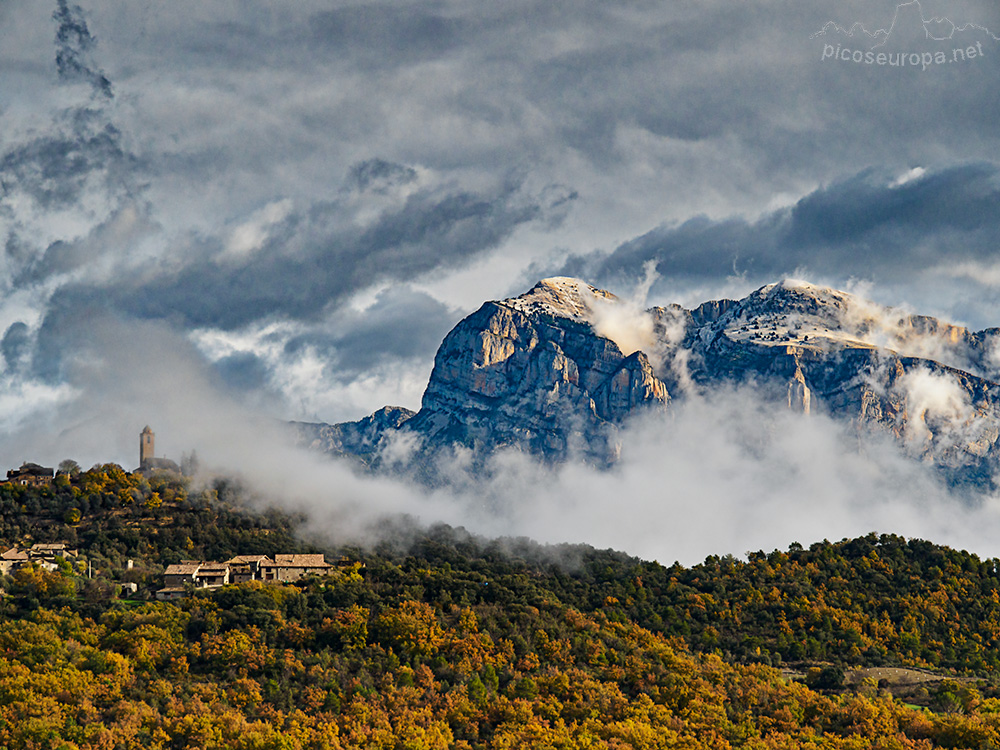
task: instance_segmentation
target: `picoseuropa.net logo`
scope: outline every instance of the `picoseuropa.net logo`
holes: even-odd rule
[[[929,52],[880,52],[851,49],[840,45],[824,44],[821,60],[830,59],[861,64],[895,67],[920,67],[923,71],[932,65],[938,65],[977,59],[985,54],[980,41],[965,48],[952,48],[949,54],[943,51]]]
[[[996,50],[995,42],[1000,40],[985,27],[974,23],[959,26],[946,17],[926,18],[919,0],[912,0],[897,5],[890,26],[871,32],[859,21],[846,29],[831,20],[809,38],[822,40],[821,61],[899,68],[914,68],[925,71],[932,67],[979,60]]]

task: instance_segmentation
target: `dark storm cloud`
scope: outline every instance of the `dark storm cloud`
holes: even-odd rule
[[[65,381],[71,353],[79,343],[99,334],[99,329],[91,322],[112,317],[91,294],[70,287],[59,290],[51,299],[37,332],[30,358],[30,370],[32,375],[44,383],[55,384]]]
[[[0,159],[0,184],[5,198],[19,192],[29,195],[42,209],[60,209],[77,203],[92,177],[96,176],[103,183],[102,188],[115,194],[134,179],[128,171],[136,166],[136,159],[123,149],[121,132],[106,119],[102,111],[81,107],[64,113],[54,125],[52,131],[30,140],[4,153]]]
[[[252,392],[266,389],[270,370],[265,362],[258,356],[250,352],[239,352],[226,356],[212,364],[226,386],[237,391]]]
[[[23,264],[22,271],[14,276],[14,285],[26,285],[44,281],[53,275],[97,267],[104,261],[116,255],[125,256],[146,236],[160,229],[145,214],[147,207],[126,204],[113,211],[105,221],[95,227],[85,236],[68,240],[58,240],[52,243],[40,254]],[[119,267],[113,272],[120,274],[125,273],[124,268]]]
[[[4,244],[3,252],[3,256],[6,263],[11,269],[20,269],[30,264],[34,255],[36,249],[16,231],[11,231]],[[0,211],[4,208],[0,201]]]
[[[987,235],[969,245],[966,252],[982,258],[984,241],[996,240],[1000,223],[1000,169],[996,164],[973,164],[955,167],[924,175],[898,186],[886,185],[886,175],[870,170],[806,196],[796,204],[793,210],[786,244],[810,247],[849,247],[883,238],[892,246],[899,247],[924,235],[946,235],[952,231]]]
[[[291,357],[306,346],[313,348],[332,362],[336,379],[349,380],[383,362],[395,359],[427,358],[432,355],[444,337],[462,316],[429,295],[405,286],[397,286],[381,291],[371,306],[362,311],[343,309],[335,313],[329,325],[322,331],[315,331],[293,338],[286,344],[285,353]]]
[[[621,126],[636,127],[660,137],[691,141],[714,138],[728,131],[734,121],[742,123],[750,132],[757,132],[758,122],[769,115],[760,105],[761,96],[767,94],[753,69],[732,69],[723,85],[705,86],[703,77],[690,74],[719,54],[713,48],[731,32],[737,32],[742,21],[737,15],[690,17],[674,23],[636,29],[633,37],[622,36],[532,63],[531,74],[525,77],[525,93],[533,103],[549,111],[567,142],[593,158],[615,156],[617,131]],[[677,60],[681,65],[665,65],[667,59]]]
[[[974,160],[995,153],[999,99],[993,95],[1000,48],[991,48],[975,63],[931,71],[890,71],[820,60],[824,43],[809,37],[836,13],[834,8],[775,0],[759,3],[582,4],[556,1],[477,4],[450,2],[365,3],[332,9],[308,1],[277,11],[266,3],[244,2],[238,13],[218,5],[180,1],[171,15],[137,6],[94,2],[103,40],[126,44],[114,54],[147,76],[133,79],[112,68],[148,108],[140,126],[157,139],[152,150],[162,171],[202,190],[223,192],[219,214],[319,186],[365,152],[435,168],[488,172],[526,164],[542,181],[568,183],[614,223],[616,206],[598,193],[615,196],[642,216],[601,242],[617,241],[653,224],[656,199],[661,199],[673,219],[722,208],[759,211],[773,192],[793,194],[869,164],[927,164],[926,153]],[[881,8],[841,9],[848,20],[889,23],[894,3]],[[243,172],[264,177],[235,192],[228,188]],[[226,104],[230,120],[203,103],[215,95]],[[237,120],[241,137],[230,137]]]
[[[53,17],[58,23],[55,41],[55,62],[60,81],[89,83],[93,93],[87,100],[53,113],[50,126],[39,131],[29,131],[29,136],[0,152],[0,213],[11,219],[4,244],[8,272],[15,285],[39,281],[54,272],[69,270],[100,259],[107,247],[82,244],[75,238],[56,239],[43,249],[35,234],[48,234],[49,214],[74,210],[83,221],[101,221],[100,216],[120,209],[122,201],[137,194],[139,160],[125,148],[123,134],[108,115],[112,96],[111,82],[92,60],[97,42],[90,32],[81,7],[59,0]],[[31,221],[12,207],[27,197],[38,212],[43,232],[36,232]],[[99,226],[94,237],[101,240]]]
[[[520,226],[547,218],[548,205],[523,192],[518,183],[506,183],[488,192],[439,188],[419,190],[366,226],[353,228],[342,204],[323,203],[283,219],[263,245],[247,258],[196,257],[179,272],[136,283],[120,277],[108,288],[90,290],[91,295],[141,318],[168,318],[181,325],[235,328],[269,317],[313,319],[359,290],[382,282],[405,281],[435,271],[460,267],[496,248]]]
[[[66,0],[58,0],[57,8],[52,17],[59,23],[56,35],[56,64],[60,79],[73,82],[82,81],[90,84],[95,94],[110,100],[113,95],[111,82],[93,61],[91,53],[96,43],[88,28],[82,8],[77,5],[69,5]]]
[[[947,168],[897,184],[882,171],[869,170],[815,191],[792,206],[770,213],[753,222],[739,217],[716,221],[701,216],[673,226],[662,226],[619,246],[611,254],[571,257],[561,272],[580,275],[602,282],[638,277],[645,262],[654,261],[659,272],[670,279],[699,282],[735,274],[767,282],[801,269],[831,277],[867,276],[897,281],[939,266],[945,257],[952,262],[992,259],[1000,242],[1000,166],[984,163]]]
[[[22,358],[27,352],[30,342],[28,328],[25,323],[18,321],[9,326],[0,343],[0,353],[3,357],[8,371],[18,370]]]
[[[352,166],[349,172],[348,185],[362,192],[368,190],[378,193],[385,193],[393,186],[410,184],[417,179],[417,171],[411,167],[386,161],[378,158],[364,161]]]
[[[313,15],[309,22],[314,45],[351,53],[353,62],[376,66],[388,64],[394,65],[443,55],[467,43],[465,35],[468,25],[455,18],[450,18],[435,12],[430,8],[422,8],[417,4],[405,6],[368,4],[325,11]]]

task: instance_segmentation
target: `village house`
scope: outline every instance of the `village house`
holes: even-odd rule
[[[41,466],[34,463],[24,462],[19,469],[7,470],[7,476],[6,483],[34,487],[47,486],[51,484],[55,474],[54,469]]]
[[[66,543],[37,543],[26,549],[15,546],[0,554],[0,573],[8,575],[27,564],[33,563],[47,570],[55,570],[59,567],[55,559],[60,558],[67,560],[78,556],[78,550],[69,549]]]
[[[195,577],[196,585],[207,588],[224,586],[230,582],[230,568],[228,563],[222,563],[206,562],[201,565]]]
[[[318,574],[322,575],[328,573],[333,566],[325,562],[323,554],[277,554],[273,562],[269,561],[261,565],[262,581],[287,582],[294,581],[308,574]]]
[[[187,595],[187,590],[183,587],[165,587],[156,591],[156,598],[160,601],[170,601],[182,598]]]
[[[221,586],[228,582],[228,568],[223,569],[220,577],[219,564],[188,560],[183,560],[179,563],[172,564],[167,567],[164,574],[165,587],[156,592],[157,600],[169,600],[181,598],[186,595],[189,588],[208,588]]]
[[[170,588],[181,587],[189,583],[193,585],[196,583],[196,577],[202,562],[186,561],[182,561],[181,563],[169,565],[164,573],[165,585]]]
[[[230,568],[230,581],[233,583],[241,583],[253,580],[261,580],[260,567],[262,563],[270,562],[270,558],[264,555],[238,555],[228,561]]]
[[[27,552],[15,546],[0,554],[0,572],[4,575],[9,575],[22,566],[29,562],[29,558]]]
[[[156,592],[157,599],[166,600],[182,598],[190,588],[216,588],[232,583],[241,583],[257,580],[268,582],[291,582],[310,574],[325,574],[335,567],[326,562],[323,554],[277,554],[273,560],[263,555],[238,555],[225,562],[208,562],[187,560],[168,566],[164,574],[164,587]]]
[[[78,556],[78,550],[69,549],[67,544],[62,542],[56,543],[37,543],[32,545],[27,551],[30,559],[35,560],[52,560],[57,557],[61,557],[65,559],[74,558]]]

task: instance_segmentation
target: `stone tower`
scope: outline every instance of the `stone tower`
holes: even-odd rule
[[[154,458],[154,446],[155,436],[148,424],[142,431],[140,435],[140,444],[139,448],[140,462],[140,468],[146,465],[148,460]]]

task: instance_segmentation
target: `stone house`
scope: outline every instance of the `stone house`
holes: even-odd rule
[[[309,574],[325,574],[335,567],[327,563],[323,554],[277,554],[273,560],[263,555],[238,555],[225,562],[208,562],[188,560],[168,566],[164,574],[165,587],[155,592],[159,600],[169,600],[183,597],[190,588],[212,588],[258,580],[266,582],[291,582]]]
[[[69,549],[66,543],[35,543],[30,548],[24,549],[15,546],[0,554],[0,573],[8,575],[27,564],[33,563],[44,569],[52,571],[58,568],[55,558],[62,558],[68,560],[78,556],[78,550]]]
[[[169,588],[182,587],[186,584],[195,584],[198,571],[201,566],[201,562],[187,561],[182,561],[181,563],[169,565],[164,573],[165,585]]]
[[[264,555],[239,555],[232,558],[228,561],[230,568],[230,581],[233,583],[241,583],[253,580],[261,580],[261,565],[274,562]]]
[[[211,588],[216,587],[220,587],[230,583],[230,567],[228,563],[205,562],[201,564],[195,575],[195,583],[197,587]]]
[[[8,575],[29,562],[29,557],[26,551],[15,546],[0,554],[0,574]]]
[[[325,562],[324,554],[277,554],[274,561],[261,564],[261,579],[265,581],[284,582],[294,581],[308,574],[327,574],[333,566]]]
[[[34,463],[24,462],[19,469],[7,470],[7,483],[33,487],[46,486],[51,484],[55,473],[54,469],[41,466]]]
[[[178,587],[164,587],[156,592],[156,599],[162,601],[169,601],[182,598],[187,595],[187,590],[183,587]]]
[[[46,560],[50,561],[57,557],[61,557],[65,559],[70,559],[78,556],[78,550],[69,549],[66,543],[58,542],[60,543],[37,543],[32,545],[27,551],[28,555],[31,560]]]
[[[228,563],[218,563],[188,560],[184,560],[179,563],[169,565],[164,573],[164,587],[156,592],[157,600],[169,600],[181,598],[186,595],[188,588],[217,588],[230,583],[230,568]]]

